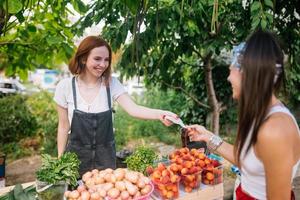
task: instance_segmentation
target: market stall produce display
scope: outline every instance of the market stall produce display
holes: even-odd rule
[[[179,194],[179,186],[180,176],[178,175],[170,169],[170,167],[167,168],[163,163],[159,163],[158,165],[153,171],[150,176],[153,183],[154,183],[156,191],[158,191],[158,192],[160,196],[161,197],[165,199],[170,199],[177,198]],[[149,172],[149,167],[148,170]]]
[[[142,172],[140,173],[146,174],[146,168],[153,165],[154,161],[157,160],[158,156],[153,149],[150,148],[145,146],[139,146],[134,152],[134,153],[126,158],[125,162],[127,165],[128,169],[135,171]]]
[[[169,155],[170,162],[159,163],[156,168],[148,167],[147,171],[150,175],[150,177],[155,186],[154,199],[185,199],[193,198],[209,197],[212,191],[218,191],[214,197],[223,197],[223,178],[223,167],[220,161],[216,159],[216,157],[205,155],[203,151],[196,149],[180,148],[182,149],[177,149]],[[193,194],[189,195],[187,193],[197,193],[198,195]],[[210,188],[214,186],[214,190]]]
[[[115,170],[109,168],[101,171],[95,169],[86,173],[81,177],[85,185],[78,186],[77,190],[69,191],[65,191],[65,196],[68,200],[79,199],[104,200],[105,198],[108,200],[113,200],[117,199],[124,200],[137,200],[148,199],[153,191],[154,188],[149,178],[145,176],[139,172],[133,171],[123,168],[119,168]]]
[[[36,173],[37,177],[36,186],[36,190],[38,194],[38,200],[46,200],[63,199],[64,192],[67,190],[68,185],[73,186],[77,186],[77,178],[79,178],[79,174],[78,172],[80,161],[75,153],[68,152],[64,154],[59,158],[54,158],[49,155],[45,154],[42,155],[42,165],[40,169]]]
[[[222,199],[223,195],[223,166],[218,157],[211,154],[207,155],[199,149],[193,149],[183,148],[177,149],[169,155],[167,160],[165,159],[159,161],[155,160],[158,156],[151,150],[145,147],[138,148],[127,161],[133,170],[126,168],[118,168],[114,170],[109,168],[104,170],[94,169],[87,172],[81,177],[78,177],[78,170],[79,162],[76,155],[72,153],[66,153],[59,159],[51,157],[47,155],[43,155],[43,163],[41,168],[37,173],[36,187],[29,188],[32,199],[32,194],[38,194],[38,199],[43,200],[53,199],[62,200],[152,200],[175,199],[179,200],[218,199]],[[20,186],[16,186],[15,189],[0,198],[0,200],[7,200],[14,197],[12,200],[18,200],[19,196],[29,195],[28,189],[20,190]],[[67,190],[67,185],[74,190]],[[82,180],[77,181],[78,178]]]

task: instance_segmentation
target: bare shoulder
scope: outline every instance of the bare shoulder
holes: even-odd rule
[[[278,145],[278,143],[283,144],[291,144],[292,141],[297,135],[298,137],[297,128],[293,120],[290,115],[283,113],[279,112],[273,114],[269,117],[266,120],[262,125],[259,131],[257,140],[260,144],[264,145],[265,144],[271,145],[273,143]]]

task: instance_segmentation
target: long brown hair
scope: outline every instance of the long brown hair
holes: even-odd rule
[[[105,84],[108,85],[111,75],[111,73],[112,51],[110,46],[105,40],[98,36],[88,36],[81,42],[75,54],[71,59],[69,63],[69,68],[70,72],[74,75],[78,75],[83,72],[85,68],[85,64],[89,55],[90,51],[95,48],[104,46],[108,49],[109,53],[109,65],[105,71],[104,71],[102,76],[105,78]]]
[[[241,92],[239,100],[238,131],[237,139],[235,143],[235,149],[236,161],[240,166],[241,153],[246,143],[245,143],[248,135],[252,128],[252,134],[249,145],[245,147],[247,152],[252,145],[256,144],[258,132],[263,123],[269,108],[273,92],[277,93],[284,77],[283,62],[283,54],[278,42],[274,35],[267,31],[258,30],[252,34],[246,42],[245,51],[242,57],[241,66],[242,73]],[[276,65],[281,64],[280,73],[277,72]],[[278,78],[275,78],[276,74]]]

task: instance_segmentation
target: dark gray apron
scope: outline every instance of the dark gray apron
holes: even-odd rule
[[[88,113],[81,111],[77,109],[76,93],[75,82],[75,77],[73,77],[72,82],[72,87],[74,103],[75,108],[73,112],[73,116],[71,124],[71,133],[69,137],[67,146],[65,151],[75,152],[81,162],[79,172],[81,177],[85,172],[95,169],[116,168],[116,156],[115,143],[113,131],[111,98],[109,85],[106,87],[109,110],[103,112],[97,113]]]

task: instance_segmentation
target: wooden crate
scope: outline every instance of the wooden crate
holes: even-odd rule
[[[201,184],[199,189],[195,190],[194,189],[191,193],[187,193],[185,192],[183,187],[181,186],[180,185],[179,197],[175,200],[201,200],[199,199],[208,200],[216,200],[223,199],[224,194],[223,183],[222,183],[212,186]],[[152,199],[155,200],[159,200],[161,199],[156,191],[155,191],[153,195],[151,195]]]

